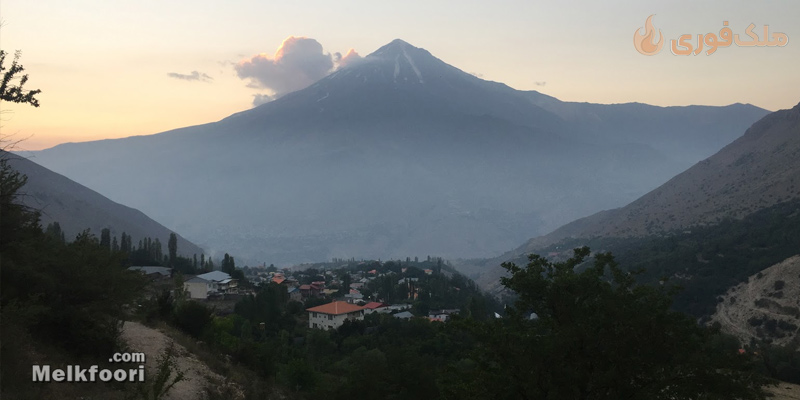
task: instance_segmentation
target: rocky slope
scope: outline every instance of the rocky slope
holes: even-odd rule
[[[757,273],[744,282],[730,289],[720,300],[716,312],[712,317],[712,322],[719,322],[724,331],[738,337],[742,343],[748,343],[752,340],[768,340],[777,345],[784,345],[790,342],[799,340],[800,330],[800,254]]]
[[[772,113],[751,126],[744,135],[715,154],[674,177],[664,184],[624,207],[601,212],[572,222],[544,236],[532,239],[514,252],[530,252],[568,237],[577,238],[642,236],[665,233],[694,226],[714,224],[727,217],[740,218],[753,212],[781,202],[800,197],[800,103],[793,108]]]

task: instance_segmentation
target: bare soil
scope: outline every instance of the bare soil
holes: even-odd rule
[[[171,343],[174,347],[177,369],[184,372],[184,379],[176,384],[165,396],[164,400],[194,400],[206,398],[205,387],[210,382],[221,382],[225,379],[212,371],[194,355],[159,330],[148,327],[137,322],[127,321],[123,325],[122,337],[126,342],[132,352],[141,352],[146,354],[146,372],[148,377],[154,376],[159,356]]]

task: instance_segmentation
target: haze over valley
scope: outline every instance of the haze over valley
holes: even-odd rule
[[[448,258],[492,257],[581,216],[628,203],[731,142],[767,111],[751,105],[666,107],[631,104],[603,105],[564,102],[535,91],[521,91],[470,75],[403,41],[395,40],[360,60],[337,71],[306,88],[217,122],[153,135],[61,145],[31,154],[31,159],[117,201],[136,208],[209,250],[228,251],[251,263],[286,264],[355,257],[388,259],[432,255]]]
[[[4,399],[354,399],[550,399],[581,400],[800,399],[800,77],[795,70],[800,61],[800,3],[794,1],[612,2],[540,3],[423,2],[231,2],[73,2],[2,2],[0,65],[0,397]]]

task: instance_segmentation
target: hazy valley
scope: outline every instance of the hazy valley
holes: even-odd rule
[[[214,123],[146,136],[61,145],[32,154],[30,159],[115,200],[138,209],[212,252],[229,251],[250,262],[288,264],[341,257],[392,258],[433,255],[454,259],[493,256],[577,218],[628,203],[731,142],[767,111],[741,103],[725,107],[655,107],[642,104],[600,105],[562,102],[537,92],[515,90],[503,84],[482,80],[446,64],[427,52],[397,39],[352,66],[345,67],[307,88]]]
[[[35,152],[0,153],[0,255],[2,278],[2,394],[10,398],[215,399],[495,398],[619,399],[762,398],[766,389],[785,399],[797,398],[800,368],[800,105],[773,112],[751,105],[659,107],[640,103],[602,104],[567,102],[539,92],[518,90],[465,72],[400,39],[328,72],[302,89],[215,122],[149,135],[66,144]],[[79,361],[114,369],[109,353],[142,351],[142,381],[96,385],[36,381],[37,365],[63,366]],[[3,85],[2,99],[39,106],[36,100],[10,96]],[[196,71],[191,75],[172,74],[183,80],[214,78]]]

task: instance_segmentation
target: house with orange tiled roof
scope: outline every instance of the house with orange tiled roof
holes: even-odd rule
[[[319,297],[320,294],[323,288],[313,282],[312,284],[305,284],[298,287],[301,293],[303,298],[315,297]]]
[[[309,314],[309,328],[322,329],[335,329],[341,326],[347,320],[363,320],[365,311],[363,307],[340,301],[330,303],[306,309]]]
[[[369,302],[363,306],[366,314],[369,314],[375,312],[383,313],[387,313],[391,311],[388,304],[380,302]]]

